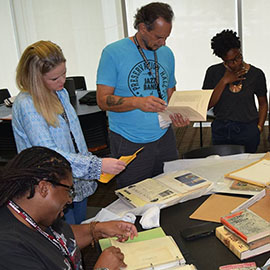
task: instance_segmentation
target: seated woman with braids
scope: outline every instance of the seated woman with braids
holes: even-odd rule
[[[74,189],[70,163],[62,156],[53,150],[43,147],[33,147],[24,150],[6,165],[0,173],[0,269],[12,270],[17,269],[23,270],[38,269],[42,270],[49,269],[58,270],[69,269],[83,269],[81,259],[80,249],[103,238],[116,236],[119,241],[125,241],[129,238],[133,239],[137,234],[136,228],[133,224],[123,221],[93,222],[89,224],[69,225],[61,218],[66,205],[71,203],[74,196]],[[102,252],[93,269],[107,268],[111,270],[117,270],[125,266],[124,257],[119,248],[109,247]]]
[[[12,112],[12,125],[18,152],[23,150],[32,146],[44,146],[56,151],[65,157],[71,164],[76,194],[74,198],[72,206],[65,210],[65,215],[66,221],[71,224],[78,224],[86,218],[87,197],[94,193],[97,187],[97,183],[93,179],[99,179],[102,172],[113,174],[117,174],[124,170],[126,165],[124,162],[114,158],[99,158],[89,152],[83,135],[77,115],[70,102],[68,92],[63,88],[66,77],[66,60],[60,47],[49,41],[39,41],[27,47],[22,55],[18,65],[16,79],[18,87],[21,91],[14,102]]]
[[[216,117],[212,124],[212,144],[229,144],[244,145],[246,152],[255,153],[260,142],[260,132],[262,131],[267,115],[268,106],[266,92],[267,92],[265,75],[262,70],[250,64],[247,64],[243,59],[239,37],[231,30],[224,30],[212,38],[211,42],[211,46],[215,55],[222,59],[223,62],[212,66],[207,69],[203,85],[203,89],[214,89],[209,104],[209,109],[214,107],[214,113]],[[255,96],[257,97],[259,107],[258,112],[255,102]]]

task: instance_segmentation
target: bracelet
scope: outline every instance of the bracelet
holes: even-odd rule
[[[262,127],[259,125],[257,125],[258,128],[260,132],[262,131]]]
[[[95,241],[96,243],[99,239],[99,238],[96,232],[95,231],[96,224],[100,222],[98,221],[93,221],[95,222],[91,222],[89,226],[90,228],[90,235],[92,238],[92,239],[91,243],[90,243],[93,248],[95,244]]]

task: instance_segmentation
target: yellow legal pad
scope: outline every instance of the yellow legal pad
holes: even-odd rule
[[[137,154],[145,147],[143,147],[139,149],[132,155],[126,156],[122,156],[118,159],[124,161],[127,165],[136,158]],[[99,182],[106,183],[107,183],[116,175],[112,174],[106,174],[102,173],[100,177]]]

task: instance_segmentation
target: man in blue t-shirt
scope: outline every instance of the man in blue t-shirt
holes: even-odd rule
[[[102,52],[97,74],[97,102],[101,109],[108,111],[110,134],[110,144],[112,156],[132,155],[139,148],[144,147],[137,157],[127,168],[124,172],[117,176],[117,189],[163,173],[163,162],[174,160],[178,158],[174,134],[170,123],[162,121],[157,113],[164,110],[175,88],[176,82],[174,74],[175,68],[174,56],[171,50],[164,44],[170,34],[172,27],[173,12],[170,6],[164,3],[151,3],[139,9],[135,17],[134,27],[138,30],[135,36],[123,39],[108,45]],[[189,124],[189,119],[183,119],[180,114],[174,114],[170,116],[172,124],[179,127]]]

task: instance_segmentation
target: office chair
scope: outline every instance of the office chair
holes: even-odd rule
[[[66,78],[66,80],[69,79],[73,79],[75,88],[75,90],[87,90],[86,84],[84,76],[70,76]]]
[[[76,91],[75,84],[73,78],[66,78],[65,85],[64,83],[64,87],[68,92],[70,101],[73,107],[75,108],[76,104]]]
[[[238,154],[245,153],[245,147],[242,145],[214,145],[212,146],[199,148],[194,150],[192,150],[183,154],[182,157],[184,159],[200,158],[204,158],[213,155],[217,155],[222,156]]]
[[[268,108],[268,142],[270,142],[270,108]],[[269,99],[267,100],[270,100],[270,92],[269,95]]]
[[[74,97],[76,96],[76,92],[75,83],[73,79],[74,78],[66,78],[65,85],[64,83],[64,87],[68,92],[70,97]]]
[[[8,89],[0,89],[0,104],[3,104],[5,99],[11,97],[10,93],[9,93]]]
[[[79,116],[79,120],[81,125],[82,131],[84,135],[87,146],[89,151],[96,155],[100,157],[102,157],[106,156],[110,154],[109,145],[108,129],[106,112],[104,111],[99,111],[101,112],[91,113],[93,114],[83,115]]]
[[[1,166],[5,164],[17,154],[16,144],[15,141],[11,124],[11,121],[2,121],[0,124],[0,166]]]

